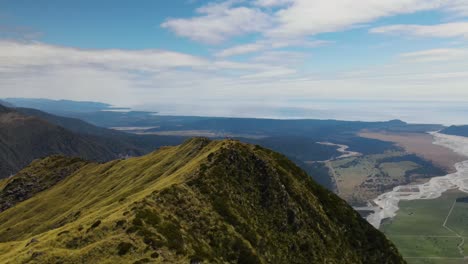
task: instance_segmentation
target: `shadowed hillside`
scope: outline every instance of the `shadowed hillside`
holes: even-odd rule
[[[78,134],[97,137],[98,141],[113,145],[119,145],[126,144],[128,148],[133,148],[138,150],[139,155],[145,154],[155,150],[159,147],[169,145],[178,145],[188,138],[177,136],[140,135],[138,135],[122,132],[93,125],[80,119],[59,116],[40,111],[35,109],[27,108],[16,108],[16,111],[29,116],[34,116],[71,131]]]
[[[442,130],[441,129],[441,133],[452,135],[468,137],[468,125],[463,125],[465,126],[451,126]]]
[[[55,154],[80,157],[85,159],[97,161],[107,161],[128,155],[132,156],[145,154],[163,145],[177,144],[183,140],[175,137],[141,137],[112,131],[107,129],[95,127],[80,120],[58,117],[30,109],[13,109],[5,107],[0,104],[0,178],[7,177],[17,172],[33,160]]]
[[[13,108],[14,106],[14,105],[3,100],[0,100],[0,104],[1,106]]]
[[[230,140],[214,141],[203,139],[192,139],[177,147],[166,147],[145,156],[99,164],[53,157],[35,162],[16,176],[0,182],[0,199],[5,199],[5,190],[21,190],[33,184],[46,187],[25,201],[9,200],[13,206],[0,213],[0,260],[11,263],[180,263],[404,263],[394,246],[378,231],[372,227],[342,200],[317,184],[304,172],[282,155],[260,147]],[[40,173],[45,170],[51,174]],[[24,177],[29,174],[36,177]]]

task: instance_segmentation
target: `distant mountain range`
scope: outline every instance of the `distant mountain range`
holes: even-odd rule
[[[111,105],[105,103],[95,102],[78,101],[64,100],[56,100],[33,98],[4,98],[2,101],[14,106],[19,107],[24,107],[37,109],[48,112],[52,113],[59,114],[66,112],[70,113],[77,112],[93,112],[97,111],[113,109]]]
[[[233,140],[211,141],[204,139],[192,139],[179,146],[163,148],[145,156],[99,164],[78,159],[55,156],[36,161],[12,178],[0,181],[0,259],[7,263],[239,263],[405,263],[392,243],[363,219],[348,205],[334,194],[315,183],[308,175],[282,155],[258,146],[241,143]]]
[[[454,135],[468,137],[468,125],[464,125],[462,126],[451,126],[442,130],[441,133],[442,133],[450,135]]]
[[[12,104],[2,100],[0,100],[0,105],[11,108],[12,108],[16,107]]]
[[[373,139],[363,138],[357,135],[361,130],[382,131],[409,133],[420,133],[443,129],[441,125],[424,124],[420,125],[408,124],[399,120],[393,120],[385,122],[366,122],[327,120],[286,120],[243,118],[201,117],[191,116],[160,116],[150,112],[129,111],[106,111],[111,105],[95,102],[79,102],[73,101],[18,98],[5,100],[18,104],[17,111],[24,114],[37,117],[64,128],[76,134],[98,137],[97,141],[105,145],[118,146],[124,144],[130,149],[138,149],[138,153],[146,153],[162,145],[173,145],[181,143],[187,136],[202,136],[211,135],[215,138],[232,138],[273,149],[286,155],[310,174],[316,181],[330,189],[335,188],[331,178],[326,169],[310,162],[330,159],[339,155],[335,147],[316,144],[321,141],[328,141],[349,146],[350,150],[366,154],[376,154],[400,149],[392,143]],[[115,128],[140,133],[139,135],[132,135],[104,128]],[[38,107],[40,111],[31,108]]]
[[[0,178],[9,176],[17,172],[33,160],[55,154],[60,154],[80,157],[88,160],[99,161],[107,161],[121,157],[140,155],[150,152],[161,146],[178,144],[184,140],[180,137],[148,136],[138,136],[107,129],[96,127],[80,120],[55,116],[34,109],[16,108],[10,108],[0,105]]]

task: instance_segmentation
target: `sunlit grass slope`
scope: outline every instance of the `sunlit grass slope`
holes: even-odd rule
[[[221,141],[209,141],[205,139],[192,139],[177,147],[166,147],[146,156],[100,164],[58,157],[37,161],[13,178],[0,182],[0,195],[6,195],[5,190],[18,177],[25,188],[35,184],[48,187],[23,201],[17,201],[8,209],[0,213],[0,263],[9,263],[206,263],[404,263],[394,246],[378,231],[373,228],[337,196],[314,183],[310,177],[283,156],[260,147],[229,140]],[[32,175],[35,182],[27,182],[25,175]],[[45,168],[51,171],[50,175],[44,172]],[[63,178],[56,175],[70,174]]]

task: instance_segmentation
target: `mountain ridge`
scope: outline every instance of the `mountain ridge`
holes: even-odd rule
[[[84,159],[103,162],[121,157],[143,155],[161,146],[181,143],[182,139],[177,137],[141,136],[128,134],[103,128],[96,127],[81,120],[56,116],[33,109],[15,108],[10,108],[0,105],[0,178],[7,177],[17,172],[35,159],[57,154],[80,157]]]
[[[65,263],[88,262],[111,263],[147,262],[194,263],[312,263],[404,263],[394,246],[378,231],[373,228],[342,200],[316,183],[304,172],[282,155],[261,147],[232,140],[212,141],[205,139],[192,139],[179,146],[165,147],[146,156],[114,161],[102,164],[88,163],[61,181],[28,199],[0,213],[0,257],[13,263],[24,261],[43,263],[61,262]],[[41,163],[32,164],[28,169],[32,170]],[[6,184],[0,181],[0,188]]]
[[[460,136],[468,137],[468,125],[463,125],[457,126],[453,125],[442,130],[440,132],[444,134]]]
[[[173,136],[141,135],[136,135],[102,127],[96,126],[80,119],[76,118],[60,116],[41,111],[36,109],[28,108],[16,108],[17,111],[26,115],[38,117],[51,123],[69,130],[75,133],[89,136],[98,137],[102,140],[110,141],[114,144],[119,144],[117,141],[124,142],[134,148],[139,149],[139,154],[146,154],[156,149],[161,146],[168,145],[176,145],[182,143],[187,137]]]

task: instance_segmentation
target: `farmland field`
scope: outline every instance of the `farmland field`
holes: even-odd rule
[[[364,132],[364,131],[358,134],[363,137],[385,141],[389,142],[393,142],[404,149],[409,153],[415,154],[433,162],[437,166],[445,168],[450,172],[455,172],[454,164],[465,160],[465,157],[448,148],[433,144],[434,139],[430,134],[424,133],[402,133],[380,132],[379,133],[373,132]]]
[[[396,217],[382,224],[381,229],[396,245],[401,253],[409,263],[433,263],[437,264],[446,263],[466,263],[464,258],[468,253],[468,246],[465,240],[468,242],[468,203],[466,198],[468,194],[458,191],[448,191],[437,199],[429,200],[400,201],[400,209]]]
[[[368,155],[338,159],[327,163],[330,169],[330,172],[335,181],[337,194],[354,206],[363,206],[370,200],[374,199],[383,192],[390,190],[395,186],[409,183],[435,176],[444,175],[444,171],[436,167],[424,160],[412,154],[396,151],[389,151],[382,154]]]

